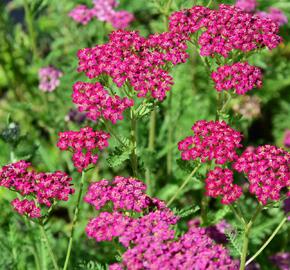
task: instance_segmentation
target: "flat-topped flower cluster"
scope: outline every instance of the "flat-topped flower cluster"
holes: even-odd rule
[[[106,241],[112,241],[116,239],[127,249],[122,256],[122,262],[111,265],[110,269],[176,269],[219,269],[221,268],[231,270],[238,269],[238,263],[232,260],[227,250],[220,245],[217,245],[208,235],[208,231],[204,228],[195,227],[191,226],[185,234],[176,239],[173,227],[178,222],[178,217],[162,202],[145,194],[146,186],[142,181],[132,178],[128,178],[117,176],[111,183],[107,180],[103,180],[99,182],[92,184],[85,198],[85,200],[99,210],[107,203],[112,204],[113,212],[101,212],[99,216],[91,220],[88,224],[86,230],[87,234],[90,238],[94,238],[97,242]],[[144,215],[136,216],[136,212]]]
[[[41,217],[41,206],[51,207],[54,200],[68,201],[69,195],[74,194],[74,190],[71,186],[72,179],[66,174],[64,172],[58,171],[51,173],[37,172],[33,170],[28,170],[31,164],[23,160],[15,163],[9,164],[3,167],[0,172],[0,185],[18,193],[26,199],[21,200],[18,198],[11,202],[17,212],[22,215],[26,215],[31,218],[37,218]]]

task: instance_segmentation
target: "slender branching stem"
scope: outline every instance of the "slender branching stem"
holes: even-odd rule
[[[130,111],[131,130],[131,145],[132,149],[131,154],[131,165],[133,173],[133,176],[136,177],[138,176],[138,166],[137,147],[137,122],[134,110],[131,106]]]
[[[182,184],[174,194],[168,202],[167,205],[167,207],[171,205],[176,198],[181,192],[188,183],[192,178],[194,175],[198,170],[200,166],[200,164],[198,164],[192,171],[184,180]]]
[[[261,253],[268,245],[276,235],[283,226],[287,221],[287,219],[288,218],[284,217],[276,228],[271,235],[258,251],[247,261],[245,265],[247,266],[248,265],[258,256],[261,254]]]
[[[54,268],[55,270],[59,270],[59,268],[56,257],[55,256],[49,241],[49,238],[48,237],[44,226],[43,223],[39,223],[40,228],[42,236],[43,236],[43,241],[44,241],[46,245],[51,259],[53,263]]]
[[[155,142],[156,124],[156,110],[155,106],[152,112],[151,112],[149,125],[148,144],[148,150],[151,152],[153,152],[155,147]],[[145,176],[147,188],[147,191],[148,195],[152,195],[152,183],[151,178],[152,176],[150,172],[150,168],[147,167],[145,172]]]
[[[248,252],[249,241],[251,228],[259,214],[263,208],[264,207],[260,204],[259,204],[256,209],[254,214],[248,223],[244,225],[243,243],[242,252],[240,260],[240,270],[245,270],[246,264],[246,259]]]
[[[80,203],[82,196],[84,183],[85,175],[85,171],[82,172],[82,173],[80,185],[78,195],[77,202],[75,207],[73,219],[72,226],[70,234],[68,246],[66,256],[64,265],[63,270],[67,270],[68,269],[69,261],[72,249],[74,235],[75,231],[76,223],[77,223],[80,211]]]

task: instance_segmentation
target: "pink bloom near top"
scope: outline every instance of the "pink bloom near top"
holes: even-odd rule
[[[117,29],[124,29],[128,27],[130,23],[134,20],[133,14],[124,10],[118,11],[114,9],[120,4],[114,0],[94,0],[93,3],[94,7],[91,9],[84,5],[79,5],[72,10],[69,15],[72,19],[84,25],[91,21],[94,17],[101,21],[104,21],[112,24],[113,27]]]

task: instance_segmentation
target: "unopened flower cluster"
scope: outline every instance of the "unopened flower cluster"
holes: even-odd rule
[[[119,3],[115,0],[93,0],[94,7],[91,9],[84,5],[79,5],[72,10],[69,15],[74,20],[84,25],[91,21],[93,18],[97,18],[98,20],[106,22],[111,23],[114,28],[119,29],[123,29],[129,26],[129,25],[134,19],[133,14],[124,10],[116,11],[115,9]]]
[[[53,200],[60,200],[67,201],[69,197],[75,190],[71,187],[71,178],[63,172],[59,171],[52,173],[35,172],[34,170],[28,170],[31,164],[25,161],[20,161],[15,163],[9,164],[3,167],[0,172],[0,185],[9,189],[17,192],[26,199],[23,200],[17,199],[11,202],[14,208],[20,215],[26,215],[31,218],[37,218],[41,217],[41,211],[40,206],[43,205],[47,207],[51,207]]]
[[[251,193],[256,195],[257,199],[263,204],[266,204],[268,200],[276,201],[280,199],[280,194],[282,189],[286,188],[290,189],[290,170],[289,166],[290,162],[290,154],[282,149],[274,146],[268,145],[258,147],[252,151],[245,151],[237,160],[232,167],[239,172],[245,173],[250,184],[249,189]],[[290,191],[288,191],[288,196],[290,195]]]
[[[223,164],[234,161],[237,157],[236,150],[242,146],[240,143],[242,139],[242,135],[237,131],[228,126],[224,121],[210,121],[200,120],[195,123],[192,128],[194,135],[186,138],[178,143],[178,148],[181,152],[181,156],[183,160],[191,160],[200,159],[203,163],[214,159],[216,164]]]
[[[256,87],[259,88],[262,86],[262,74],[260,69],[254,66],[249,65],[248,63],[239,62],[231,65],[220,66],[217,71],[212,73],[212,78],[215,83],[215,87],[217,91],[230,90],[235,90],[235,93],[239,95],[243,95],[249,91]]]
[[[69,150],[73,152],[73,161],[74,165],[77,169],[80,172],[87,168],[91,164],[96,164],[98,160],[98,155],[95,151],[101,150],[100,151],[107,147],[108,147],[108,140],[111,135],[103,131],[95,131],[90,127],[80,128],[80,131],[68,131],[59,133],[59,139],[57,145],[60,150]]]
[[[108,75],[119,88],[123,87],[127,88],[126,81],[136,91],[138,97],[145,97],[149,92],[153,98],[160,100],[164,99],[167,91],[169,91],[173,83],[173,79],[165,69],[168,63],[176,64],[185,62],[188,57],[186,50],[187,46],[181,34],[168,32],[152,35],[147,38],[141,37],[138,32],[133,31],[131,32],[119,30],[110,34],[110,38],[108,44],[98,45],[93,48],[87,48],[83,49],[78,52],[79,63],[78,72],[84,72],[91,79],[99,76],[103,74]],[[131,91],[131,89],[127,89],[127,93]]]
[[[76,82],[73,87],[73,92],[72,99],[73,97],[73,102],[77,105],[80,112],[86,112],[86,116],[90,119],[95,121],[102,117],[105,119],[110,121],[114,124],[119,120],[123,120],[123,112],[128,108],[134,105],[134,100],[126,98],[121,98],[117,95],[111,96],[105,88],[99,83],[94,83]]]
[[[38,73],[39,81],[39,89],[45,92],[51,92],[55,90],[59,85],[60,83],[60,78],[62,77],[63,73],[60,71],[52,67],[44,67],[40,69]]]
[[[215,198],[222,196],[221,203],[224,204],[230,204],[237,200],[242,194],[242,189],[239,185],[233,184],[233,173],[234,172],[229,169],[225,169],[218,167],[217,167],[209,172],[205,181],[205,185],[206,195]]]
[[[103,212],[97,217],[91,220],[85,230],[90,238],[94,238],[97,242],[104,241],[111,241],[117,238],[122,245],[127,248],[122,257],[122,262],[114,264],[110,266],[110,270],[119,269],[195,269],[219,269],[219,266],[229,270],[238,269],[237,264],[230,257],[227,250],[220,245],[216,245],[208,236],[205,228],[190,228],[189,231],[179,238],[175,240],[175,232],[172,227],[177,223],[178,219],[170,209],[166,208],[164,204],[156,199],[151,198],[144,193],[146,186],[140,181],[135,179],[121,177],[117,176],[111,184],[106,180],[93,184],[90,188],[85,200],[96,207],[98,210],[110,200],[115,210],[112,212]],[[137,210],[138,213],[143,208],[143,216],[133,218],[133,217],[126,214],[128,210]],[[122,199],[126,203],[121,203]],[[104,197],[100,195],[104,193]]]

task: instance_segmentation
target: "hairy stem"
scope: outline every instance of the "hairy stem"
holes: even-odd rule
[[[68,269],[69,261],[71,253],[73,241],[73,239],[75,231],[75,227],[78,220],[80,209],[80,203],[82,196],[84,183],[85,175],[85,171],[82,172],[82,173],[78,196],[77,201],[74,212],[73,221],[69,239],[69,241],[66,256],[64,265],[63,270],[67,270]]]
[[[167,205],[167,207],[171,205],[172,203],[184,188],[188,183],[197,171],[199,169],[200,165],[199,163],[185,179],[182,184],[174,194],[168,202]]]
[[[131,106],[130,111],[131,130],[131,145],[132,149],[131,156],[130,161],[131,159],[131,165],[134,177],[137,177],[138,171],[138,167],[137,148],[137,123],[134,110]]]
[[[172,91],[169,92],[168,105],[167,112],[168,130],[167,145],[171,146],[173,139],[173,132],[172,113]],[[166,158],[167,162],[167,176],[170,177],[172,173],[173,161],[173,151],[172,147],[170,147],[168,150]]]
[[[43,224],[41,223],[40,222],[40,227],[41,233],[43,237],[43,239],[48,249],[49,254],[53,263],[54,269],[57,270],[59,269],[57,261],[52,249],[51,244],[50,246],[49,240],[47,235]]]
[[[152,152],[154,151],[155,145],[155,141],[156,123],[156,109],[154,108],[150,116],[149,131],[148,146],[148,150]],[[148,195],[151,195],[152,193],[152,186],[151,177],[150,168],[146,168],[145,175],[146,183],[147,187],[147,191]]]
[[[252,226],[263,207],[260,203],[257,207],[255,212],[248,224],[245,224],[243,239],[243,243],[242,252],[240,260],[240,270],[245,270],[246,264],[246,257],[247,257],[249,241],[250,233]]]
[[[284,217],[276,228],[268,239],[256,253],[247,261],[245,265],[247,266],[248,265],[258,256],[261,254],[261,253],[268,245],[276,235],[282,227],[287,221],[287,219],[288,218]]]

